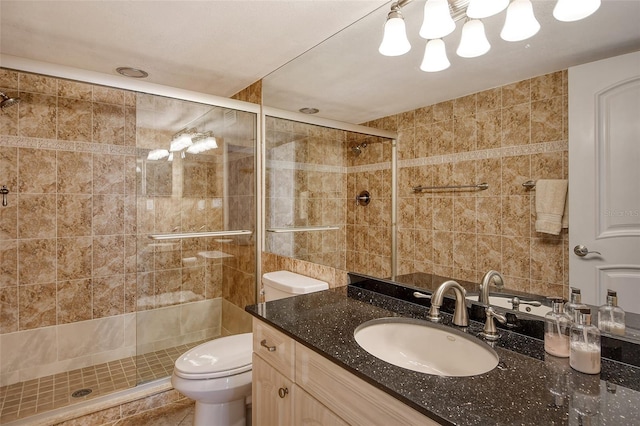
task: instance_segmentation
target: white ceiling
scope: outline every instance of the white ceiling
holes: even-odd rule
[[[403,8],[412,47],[410,54],[393,58],[380,56],[377,51],[390,1],[366,0],[102,1],[47,1],[1,0],[0,5],[0,53],[114,75],[117,66],[132,66],[150,72],[146,81],[221,96],[230,96],[259,79],[264,79],[264,104],[293,111],[306,106],[320,108],[319,116],[354,123],[362,122],[584,63],[640,49],[640,0],[605,0],[595,15],[576,23],[562,23],[554,20],[551,14],[555,0],[534,0],[534,11],[543,28],[536,36],[524,42],[508,43],[498,38],[505,13],[484,20],[492,50],[481,58],[465,59],[455,56],[462,23],[458,22],[456,32],[444,38],[452,68],[439,73],[424,73],[418,69],[425,43],[417,35],[422,15],[423,0],[416,0]]]

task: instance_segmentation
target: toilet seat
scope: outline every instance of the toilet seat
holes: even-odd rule
[[[175,361],[174,368],[174,375],[186,379],[199,380],[219,378],[240,374],[252,369],[252,333],[245,333],[217,339],[199,345],[186,352]]]

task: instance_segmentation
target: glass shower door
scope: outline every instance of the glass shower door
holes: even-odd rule
[[[255,301],[255,269],[256,262],[255,233],[255,163],[256,114],[226,108],[138,93],[137,110],[137,174],[136,295],[137,382],[142,383],[170,375],[176,358],[191,347],[226,334],[248,331],[247,322],[242,316],[244,306]]]

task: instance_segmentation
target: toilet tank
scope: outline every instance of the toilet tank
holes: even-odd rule
[[[265,294],[265,301],[277,300],[283,298],[325,290],[329,288],[328,283],[324,281],[319,280],[303,275],[287,271],[275,271],[263,274],[262,280]]]

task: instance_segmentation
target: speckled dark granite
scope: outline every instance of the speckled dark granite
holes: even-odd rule
[[[426,307],[352,286],[299,296],[247,307],[247,311],[323,356],[441,424],[464,425],[526,425],[589,424],[586,418],[580,423],[578,416],[593,416],[599,425],[640,425],[640,368],[603,359],[601,376],[583,374],[570,369],[567,360],[544,355],[543,341],[507,330],[500,330],[501,339],[493,345],[500,358],[499,366],[485,374],[469,377],[442,377],[410,371],[384,362],[367,353],[356,342],[352,334],[357,326],[371,319],[393,316],[403,316],[424,319],[427,311]],[[481,324],[472,320],[467,332],[475,335],[483,328]],[[450,324],[451,316],[445,312],[443,324]]]

